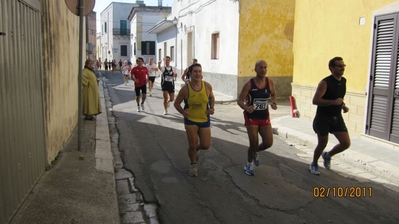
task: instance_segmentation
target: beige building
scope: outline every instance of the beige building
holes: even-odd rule
[[[1,177],[0,198],[0,223],[7,223],[10,218],[39,178],[57,156],[68,140],[76,126],[80,113],[78,109],[78,88],[82,86],[77,80],[77,74],[83,67],[83,62],[78,62],[79,50],[79,17],[71,13],[63,3],[51,0],[0,0],[0,18],[8,18],[0,21],[1,30],[5,35],[0,35],[0,44],[2,53],[0,71],[0,88],[2,103],[0,110],[1,129],[0,140],[2,147],[0,151],[0,173]]]

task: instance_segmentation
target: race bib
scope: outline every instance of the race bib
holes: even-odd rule
[[[255,98],[253,102],[253,103],[255,110],[266,110],[268,109],[267,105],[268,107],[268,99],[266,98]]]
[[[165,81],[172,82],[173,82],[174,77],[172,76],[165,76]]]

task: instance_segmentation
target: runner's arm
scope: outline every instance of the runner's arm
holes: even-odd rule
[[[250,81],[247,81],[244,85],[242,90],[237,101],[237,103],[243,110],[248,112],[251,113],[255,110],[254,109],[253,105],[251,106],[249,106],[245,105],[245,100],[248,95],[251,88],[251,86]]]
[[[182,108],[181,103],[182,103],[184,99],[188,98],[188,88],[181,88],[174,102],[174,106],[178,112],[182,114],[185,118],[186,117],[188,116],[188,112]]]

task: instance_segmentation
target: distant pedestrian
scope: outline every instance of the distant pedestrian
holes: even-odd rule
[[[184,82],[188,82],[190,79],[190,77],[189,68],[191,66],[187,67],[184,71],[182,75],[182,77],[181,77]],[[192,64],[197,64],[198,62],[198,60],[197,59],[193,59],[192,62]]]
[[[258,152],[265,150],[272,146],[273,142],[273,133],[270,120],[269,105],[273,110],[277,110],[276,100],[277,100],[274,82],[266,76],[267,72],[267,63],[263,59],[256,62],[255,67],[256,77],[252,78],[246,82],[239,96],[237,103],[244,111],[243,113],[246,127],[249,139],[249,147],[247,151],[247,162],[244,168],[246,175],[255,176],[254,165],[259,166],[260,164]],[[259,133],[262,139],[262,143],[259,145],[258,134]]]
[[[144,111],[145,109],[144,103],[146,99],[146,85],[148,81],[148,72],[147,67],[143,66],[144,60],[144,59],[140,57],[136,60],[138,64],[138,65],[132,69],[131,70],[130,75],[131,73],[131,78],[134,82],[135,88],[137,107],[137,112],[141,112],[141,110]],[[140,107],[140,91],[142,95],[141,108]]]
[[[100,69],[101,62],[98,60],[96,60],[96,69]]]
[[[124,61],[124,63],[121,68],[122,73],[123,75],[124,81],[124,85],[126,86],[128,82],[128,77],[131,69],[130,66],[129,66],[127,61]]]
[[[314,151],[313,160],[309,167],[311,173],[317,175],[321,174],[318,170],[318,160],[322,155],[324,167],[329,170],[331,167],[331,157],[348,149],[351,143],[347,128],[342,116],[341,109],[345,114],[350,110],[343,101],[346,91],[346,80],[343,76],[346,65],[341,57],[335,57],[330,60],[328,65],[331,72],[331,74],[320,81],[313,98],[312,103],[317,106],[316,115],[313,122],[313,128],[317,135],[318,139],[318,143]],[[329,152],[323,152],[328,142],[329,133],[332,133],[338,139],[339,143],[332,148]]]
[[[174,97],[175,87],[174,81],[177,75],[176,70],[177,69],[171,66],[170,65],[170,57],[166,56],[165,60],[165,64],[162,68],[161,65],[162,61],[158,61],[158,69],[162,72],[161,81],[161,85],[163,93],[164,103],[163,101],[164,107],[164,115],[168,115],[168,109],[170,105],[171,104],[169,103],[174,101]]]
[[[150,57],[149,62],[146,66],[148,70],[149,74],[149,88],[150,96],[152,96],[152,91],[156,76],[156,71],[157,73],[158,69],[154,62],[153,63],[153,58],[151,58]]]
[[[82,111],[85,116],[86,121],[87,120],[95,120],[94,116],[101,113],[102,111],[99,94],[98,88],[98,84],[99,78],[98,80],[93,69],[93,62],[91,59],[87,59],[85,63],[85,66],[82,72],[82,102],[83,108],[82,106],[83,111]]]
[[[180,89],[175,101],[174,106],[184,117],[184,123],[189,145],[188,149],[188,153],[191,163],[189,171],[189,175],[194,177],[198,176],[197,157],[200,149],[205,150],[209,148],[211,143],[210,115],[214,115],[214,106],[215,100],[211,85],[203,80],[201,64],[194,64],[189,67],[189,71],[192,75],[191,80],[184,87]],[[184,100],[184,108],[182,108],[181,104]]]
[[[108,71],[109,66],[108,63],[107,59],[105,59],[104,63],[105,71]]]
[[[112,68],[112,72],[114,72],[116,68],[116,61],[114,58],[111,63]]]
[[[123,63],[121,59],[120,59],[118,63],[119,64],[119,68],[121,71]]]

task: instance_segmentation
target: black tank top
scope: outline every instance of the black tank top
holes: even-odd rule
[[[346,93],[346,79],[342,76],[340,81],[339,81],[331,75],[323,79],[327,84],[327,89],[325,93],[322,97],[322,99],[329,100],[334,100],[338,98],[344,98],[344,97]],[[340,105],[331,105],[329,106],[318,106],[317,109],[316,114],[318,115],[337,116],[341,116],[342,114],[341,115],[342,106]]]
[[[259,119],[267,119],[268,115],[269,115],[268,106],[268,102],[271,96],[271,94],[268,79],[269,78],[265,77],[266,83],[265,87],[262,89],[258,89],[258,88],[255,83],[254,78],[250,79],[251,87],[251,89],[247,97],[246,101],[248,106],[254,105],[255,109],[252,113],[245,112],[248,118]]]
[[[169,71],[166,67],[165,65],[165,69],[162,75],[162,83],[166,81],[167,82],[171,82],[173,85],[174,81],[173,73],[173,69],[171,66]]]

